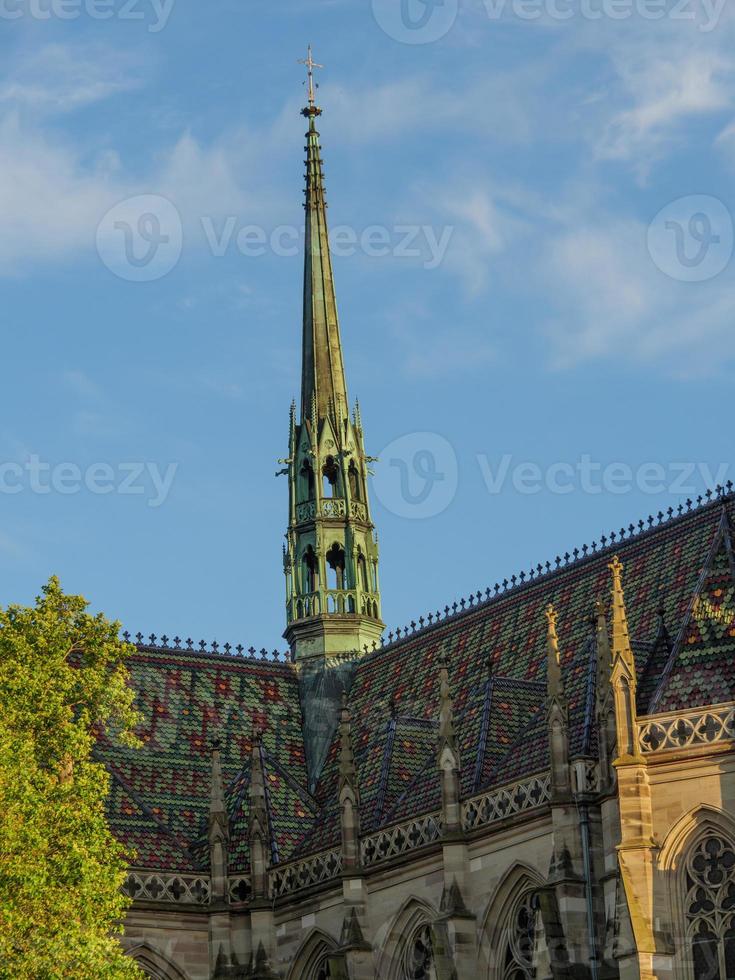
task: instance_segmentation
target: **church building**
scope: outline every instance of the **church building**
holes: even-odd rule
[[[301,398],[291,409],[286,456],[288,518],[284,551],[286,654],[138,634],[130,668],[141,714],[143,747],[135,751],[105,739],[99,748],[111,774],[110,819],[114,832],[136,855],[124,887],[133,900],[125,925],[124,948],[155,980],[537,980],[576,978],[594,980],[728,980],[735,977],[735,619],[734,496],[730,485],[619,530],[387,633],[381,617],[379,550],[371,512],[363,424],[358,405],[349,403],[329,244],[317,108],[311,83],[306,118],[305,262]]]

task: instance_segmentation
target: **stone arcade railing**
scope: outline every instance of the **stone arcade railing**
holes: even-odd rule
[[[296,517],[298,524],[314,520],[319,512],[319,516],[329,519],[341,519],[346,517],[348,509],[350,516],[363,522],[367,520],[367,513],[365,505],[359,501],[352,500],[348,502],[342,498],[322,498],[318,508],[315,501],[304,502],[296,505]]]
[[[201,874],[169,874],[140,870],[130,870],[123,886],[123,892],[137,901],[152,901],[177,904],[209,905],[211,890],[209,876]],[[229,877],[229,899],[234,904],[247,901],[251,895],[251,879],[243,874]]]
[[[720,742],[735,740],[735,702],[729,702],[715,706],[655,715],[640,719],[638,724],[640,749],[645,755],[663,751],[687,749]]]
[[[241,875],[229,877],[229,898],[232,903],[238,903],[247,901],[251,895],[251,879],[246,876]]]
[[[472,831],[513,815],[530,811],[547,803],[550,798],[550,773],[542,773],[467,800],[462,807],[464,830]],[[441,839],[442,829],[441,814],[434,812],[384,828],[363,838],[360,843],[361,864],[364,869],[410,852],[432,845]],[[337,878],[342,870],[340,849],[332,849],[294,862],[274,866],[270,873],[272,897],[278,898]]]
[[[334,879],[342,872],[342,859],[341,850],[337,848],[314,855],[292,863],[281,865],[275,865],[270,871],[270,887],[272,897],[276,898]]]
[[[191,874],[170,874],[131,869],[123,886],[123,892],[136,901],[153,901],[178,904],[208,905],[210,896],[210,876]]]
[[[441,814],[435,813],[415,818],[409,821],[383,829],[361,840],[361,860],[364,867],[393,858],[405,852],[431,844],[441,837]]]
[[[464,802],[462,806],[463,828],[472,831],[510,816],[532,810],[545,804],[550,799],[550,774],[543,773],[480,795]],[[360,847],[362,867],[367,868],[395,858],[408,852],[432,845],[441,839],[442,826],[440,813],[430,813],[382,829],[361,839]],[[210,898],[210,879],[207,875],[165,873],[131,870],[122,890],[136,901],[153,901],[177,904],[208,905]],[[336,879],[342,872],[342,856],[339,848],[332,849],[291,862],[273,866],[270,871],[270,892],[272,898],[278,898]],[[232,903],[246,902],[251,894],[251,882],[249,876],[237,875],[229,878],[229,896]],[[732,726],[733,704],[729,722]]]
[[[466,801],[462,806],[463,828],[468,831],[538,807],[550,800],[550,773],[545,773],[491,791]]]

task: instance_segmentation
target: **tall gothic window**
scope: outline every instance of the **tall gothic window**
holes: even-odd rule
[[[437,976],[430,926],[422,925],[414,933],[406,949],[403,974],[403,980],[436,980]]]
[[[305,491],[305,500],[313,500],[315,496],[315,488],[314,471],[308,459],[304,461],[301,469],[301,473],[303,482],[303,487]]]
[[[533,980],[533,958],[535,942],[535,934],[536,912],[533,906],[533,892],[528,891],[516,903],[510,916],[507,938],[507,943],[503,965],[502,980]]]
[[[332,975],[330,969],[329,960],[326,955],[320,963],[319,962],[315,975],[314,973],[315,980],[331,980]]]
[[[359,472],[353,459],[350,463],[348,474],[351,496],[353,500],[360,501],[361,497],[360,477]]]
[[[323,498],[330,498],[336,496],[336,489],[338,481],[339,471],[333,456],[328,456],[322,471],[323,475]]]
[[[326,553],[329,583],[328,584],[330,589],[343,590],[345,587],[345,555],[344,551],[336,541]]]
[[[735,980],[735,849],[731,843],[720,837],[708,836],[699,841],[690,851],[686,865],[686,892],[687,945],[691,950],[695,980]]]
[[[366,561],[364,556],[360,550],[357,559],[359,580],[361,588],[365,591],[369,591],[369,586]]]
[[[309,545],[303,555],[302,560],[302,593],[309,594],[316,591],[317,569],[317,560],[313,548]]]

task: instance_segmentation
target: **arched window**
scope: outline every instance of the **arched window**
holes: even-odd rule
[[[184,980],[184,974],[169,960],[160,952],[147,943],[142,943],[128,950],[128,954],[137,964],[144,973],[153,980]]]
[[[305,459],[301,468],[303,499],[309,501],[314,499],[315,495],[315,487],[314,472],[311,464],[309,460]]]
[[[687,945],[691,952],[695,980],[735,980],[735,846],[722,836],[709,835],[700,839],[690,851],[685,866]]]
[[[314,974],[314,980],[331,980],[332,975],[328,956],[325,956],[317,966],[316,971]]]
[[[345,587],[345,555],[344,551],[336,541],[329,549],[326,554],[328,568],[329,584],[329,589],[343,590]]]
[[[323,467],[323,498],[330,498],[336,496],[336,489],[339,471],[334,459],[332,456],[328,456]]]
[[[505,953],[502,965],[503,970],[502,974],[503,980],[533,980],[533,961],[535,937],[536,912],[534,908],[533,891],[527,891],[519,898],[514,907],[509,920]]]
[[[361,501],[362,499],[360,474],[354,460],[352,460],[348,469],[348,477],[349,481],[351,498],[356,501]]]
[[[358,551],[357,561],[358,569],[358,576],[361,588],[366,592],[370,591],[368,578],[367,565],[365,558],[361,551]]]
[[[437,976],[431,930],[427,924],[423,924],[415,930],[406,948],[402,976],[403,980],[436,980]]]
[[[317,587],[317,560],[312,546],[310,544],[302,556],[302,593],[307,594],[315,592]]]

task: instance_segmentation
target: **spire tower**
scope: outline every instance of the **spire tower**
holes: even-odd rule
[[[288,465],[289,487],[289,522],[284,560],[287,598],[287,626],[284,634],[296,660],[370,650],[378,642],[383,629],[378,582],[378,547],[367,494],[367,464],[359,409],[350,415],[328,233],[324,172],[316,120],[323,111],[316,105],[314,69],[323,67],[313,60],[310,47],[304,63],[308,71],[308,105],[301,111],[308,121],[306,140],[305,239],[301,396],[299,417],[290,424]]]

